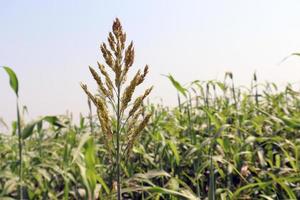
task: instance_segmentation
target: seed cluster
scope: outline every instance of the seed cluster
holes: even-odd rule
[[[109,33],[108,40],[108,44],[102,43],[100,47],[101,52],[106,64],[106,66],[97,62],[98,68],[101,74],[98,74],[95,69],[89,67],[91,73],[99,89],[99,94],[94,95],[90,92],[85,84],[80,84],[84,91],[91,100],[97,109],[98,118],[100,123],[102,132],[109,143],[113,142],[113,139],[115,132],[112,127],[112,119],[113,115],[110,115],[107,103],[110,102],[115,112],[115,116],[121,118],[123,128],[121,131],[127,130],[125,134],[126,141],[125,147],[126,153],[129,153],[134,143],[148,122],[151,116],[151,113],[144,115],[145,111],[143,106],[143,102],[153,89],[153,87],[146,89],[144,93],[133,101],[133,95],[136,88],[144,81],[148,71],[148,66],[146,65],[143,71],[138,70],[127,86],[125,86],[128,73],[134,62],[134,47],[132,41],[126,48],[126,34],[123,30],[120,22],[117,17],[112,26],[112,32]],[[114,83],[112,80],[106,68],[110,68],[114,77]],[[120,102],[119,111],[117,107],[117,99]],[[122,90],[123,86],[125,89]]]

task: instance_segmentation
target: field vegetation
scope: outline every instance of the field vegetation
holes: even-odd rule
[[[227,72],[223,80],[195,81],[183,86],[170,75],[166,76],[178,93],[178,106],[171,107],[143,102],[153,88],[146,89],[142,95],[133,100],[133,93],[136,87],[142,83],[148,71],[147,66],[127,82],[126,76],[133,63],[134,57],[133,43],[126,46],[126,35],[123,31],[120,22],[116,19],[108,39],[108,45],[102,44],[101,49],[106,65],[98,63],[99,74],[96,69],[89,68],[100,90],[94,95],[82,84],[83,91],[87,94],[90,111],[89,116],[80,116],[80,123],[75,123],[70,115],[44,116],[28,123],[19,107],[18,96],[19,85],[17,77],[10,67],[3,68],[10,77],[10,84],[17,97],[17,108],[16,119],[10,127],[10,132],[0,134],[0,200],[19,199],[149,199],[192,200],[207,199],[211,200],[218,199],[224,200],[231,199],[300,199],[300,93],[290,85],[280,90],[274,83],[259,83],[255,72],[249,87],[235,85],[233,73]],[[92,103],[98,112],[92,113]]]

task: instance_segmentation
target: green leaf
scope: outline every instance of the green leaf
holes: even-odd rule
[[[151,187],[138,187],[126,188],[122,189],[123,192],[127,192],[142,191],[148,191],[152,193],[165,194],[166,194],[173,196],[177,196],[181,198],[179,199],[195,200],[199,200],[196,196],[189,191],[187,190],[173,191],[175,190],[166,189],[158,186],[155,186]]]
[[[86,144],[85,155],[86,166],[89,168],[93,168],[94,167],[96,162],[95,155],[95,148],[94,141],[92,137],[91,137],[87,140]]]
[[[170,140],[169,139],[168,144],[171,149],[176,161],[177,166],[178,165],[180,161],[180,157],[178,152],[177,149],[176,144]]]
[[[100,176],[96,175],[96,178],[98,181],[102,186],[107,194],[111,193],[110,192],[109,188],[106,184],[105,182]]]
[[[75,160],[78,159],[80,153],[82,148],[87,141],[88,141],[90,137],[90,133],[86,133],[83,135],[82,136],[79,143],[77,147],[72,154],[73,154],[73,158],[72,162],[73,164]]]
[[[47,116],[43,118],[42,119],[31,123],[27,125],[26,126],[23,130],[21,136],[22,134],[22,139],[25,139],[29,137],[34,133],[34,129],[36,125],[40,126],[37,128],[41,129],[41,124],[43,120],[44,120],[55,126],[58,126],[60,128],[65,126],[61,124],[56,116]]]
[[[275,182],[281,186],[285,191],[287,194],[290,200],[291,199],[297,199],[296,196],[293,191],[292,188],[288,187],[285,182],[287,182],[283,179],[284,180],[276,178],[274,174],[268,173],[274,181]]]
[[[32,123],[31,123],[27,125],[26,126],[23,130],[21,136],[22,134],[22,138],[23,140],[29,137],[33,134],[35,125],[39,122],[34,122]]]
[[[261,194],[260,197],[261,197],[268,200],[273,200],[273,198],[269,196]]]
[[[299,130],[300,128],[300,122],[299,120],[290,118],[286,116],[282,116],[284,117],[279,117],[285,124],[286,125],[292,128],[297,129]]]
[[[16,135],[17,126],[17,122],[15,121],[13,121],[11,126],[12,128],[12,135]]]
[[[186,97],[187,97],[186,93],[186,89],[182,86],[181,85],[179,82],[174,79],[172,75],[167,75],[169,76],[166,76],[171,82],[173,85],[177,90],[179,92]]]
[[[151,170],[145,173],[138,173],[133,176],[137,178],[147,179],[151,179],[157,177],[170,177],[172,176],[168,173],[162,170]]]
[[[57,116],[46,116],[42,119],[44,120],[51,124],[52,125],[56,126],[60,128],[65,127],[59,120]]]
[[[263,187],[271,183],[270,181],[268,182],[261,182],[248,184],[237,189],[233,194],[232,200],[233,199],[238,199],[239,196],[242,191],[249,189],[251,189],[251,191],[255,191],[256,190],[252,188],[259,187]]]
[[[280,64],[284,62],[289,58],[293,56],[300,56],[300,53],[293,53],[289,55],[281,60],[279,64]]]
[[[294,53],[291,55],[296,56],[300,56],[300,53]]]
[[[9,76],[10,80],[10,85],[11,87],[14,91],[17,97],[18,97],[18,87],[19,89],[18,81],[17,77],[14,71],[10,68],[6,66],[3,66],[4,70],[6,71]]]

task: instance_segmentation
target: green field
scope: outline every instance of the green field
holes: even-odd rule
[[[225,73],[224,80],[196,81],[183,85],[176,81],[170,74],[167,77],[178,93],[178,106],[172,107],[156,104],[146,103],[146,98],[153,88],[143,85],[139,87],[149,88],[137,98],[133,99],[135,88],[142,83],[148,72],[147,67],[127,80],[126,76],[132,65],[134,56],[133,46],[125,44],[124,34],[117,19],[108,38],[108,43],[101,48],[105,64],[99,64],[97,69],[90,68],[93,77],[99,88],[99,93],[89,92],[88,86],[82,84],[83,91],[89,96],[88,106],[97,108],[97,113],[90,112],[89,116],[80,116],[80,123],[74,123],[70,115],[52,116],[45,116],[30,122],[25,121],[20,104],[16,115],[16,119],[9,127],[10,132],[0,133],[0,199],[118,199],[168,199],[173,200],[222,199],[267,199],[300,199],[300,93],[290,85],[280,89],[274,83],[259,83],[255,73],[250,86],[235,86],[233,73]],[[4,67],[10,78],[10,84],[18,99],[18,80],[11,68]]]

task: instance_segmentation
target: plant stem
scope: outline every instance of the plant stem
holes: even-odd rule
[[[207,125],[209,136],[211,136],[212,137],[211,142],[211,144],[209,148],[210,164],[209,182],[209,186],[208,197],[209,200],[214,200],[216,199],[215,182],[214,170],[213,159],[213,150],[214,152],[215,137],[217,136],[211,135],[211,120],[208,114],[209,113],[206,114],[207,120]],[[208,113],[209,111],[210,107],[209,102],[209,84],[207,84],[206,87],[206,93],[205,104],[207,111]]]
[[[88,100],[89,114],[89,120],[91,133],[93,136],[94,131],[93,130],[93,117],[92,112],[91,101],[89,97],[88,96]]]
[[[19,190],[20,200],[23,200],[23,185],[22,187],[23,182],[22,171],[23,171],[22,166],[23,163],[22,158],[22,151],[23,147],[22,146],[21,129],[20,115],[19,108],[18,97],[17,99],[17,103],[16,101],[17,107],[17,116],[18,132],[18,140],[19,156],[19,165],[20,163],[19,170],[19,184],[20,182]]]
[[[233,77],[231,80],[232,80],[232,92],[234,103],[235,109],[236,125],[237,133],[238,137],[243,138],[242,134],[241,136],[240,126],[241,122],[240,121],[240,117],[238,111],[238,101],[235,88],[234,83]]]
[[[120,200],[121,200],[121,192],[120,175],[120,127],[121,123],[120,102],[120,91],[121,93],[120,85],[119,85],[117,90],[117,129],[116,133],[117,139],[117,152],[116,156],[117,168],[117,199]]]

